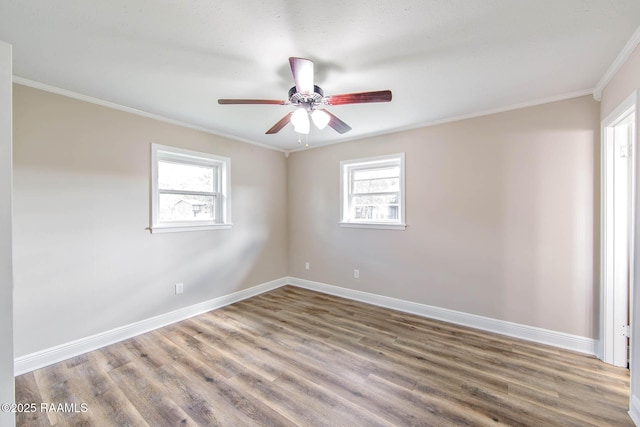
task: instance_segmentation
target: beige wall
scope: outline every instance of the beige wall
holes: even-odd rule
[[[0,42],[0,344],[0,403],[10,403],[14,401],[14,368],[13,345],[13,304],[12,249],[12,113],[12,51],[10,45]],[[15,418],[13,413],[0,411],[0,426],[7,427],[15,425]]]
[[[285,276],[287,272],[286,160],[283,153],[22,86],[14,85],[14,150],[15,214],[14,218],[15,330],[16,357],[89,336]],[[149,234],[149,176],[151,142],[231,157],[232,209],[233,228],[229,230],[158,234]],[[174,283],[184,282],[185,294],[174,296]]]
[[[503,320],[596,338],[599,178],[599,106],[590,96],[489,116],[292,153],[287,161],[282,153],[33,89],[14,85],[15,201],[14,235],[16,356],[26,355],[288,275]],[[149,234],[149,147],[152,142],[219,154],[232,158],[233,229],[193,233]],[[403,152],[407,153],[407,231],[342,228],[338,226],[338,167],[340,160]],[[185,294],[175,297],[173,284],[185,282]],[[353,279],[353,268],[360,269],[361,279]],[[311,261],[311,271],[304,270],[304,261]]]
[[[625,63],[609,82],[602,91],[601,106],[601,119],[605,118],[610,114],[628,97],[640,88],[640,46],[639,44]],[[630,372],[631,410],[637,418],[640,414],[639,400],[640,388],[640,346],[640,315],[640,276],[636,273],[632,296],[631,307],[632,314],[631,335],[632,348],[630,358],[631,374]],[[636,173],[636,178],[635,241],[636,247],[634,263],[635,272],[640,271],[640,252],[637,248],[640,241],[640,208],[638,204],[640,200],[638,193],[640,186],[640,174]],[[636,113],[636,129],[640,129],[640,114]],[[636,156],[636,171],[640,170],[640,158]],[[638,152],[638,146],[635,151]]]
[[[288,165],[289,209],[289,273],[293,276],[344,287],[596,339],[597,309],[599,178],[599,106],[590,95],[565,101],[441,125],[292,153]],[[339,162],[344,159],[406,152],[407,230],[401,231],[343,228],[338,226],[339,204]],[[353,268],[360,269],[360,279],[353,279]],[[304,269],[305,260],[311,263],[310,272]]]
[[[601,119],[605,118],[612,112],[630,95],[635,91],[640,88],[640,44],[635,49],[629,58],[605,87],[602,92],[601,99]]]

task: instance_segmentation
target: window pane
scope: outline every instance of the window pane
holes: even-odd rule
[[[163,161],[158,161],[158,181],[159,189],[196,191],[213,192],[215,188],[215,167],[175,163]]]
[[[385,178],[383,179],[378,179],[364,180],[354,181],[353,193],[357,194],[370,193],[391,192],[395,192],[399,191],[399,178]]]
[[[215,197],[211,196],[200,196],[173,194],[160,194],[159,197],[160,204],[159,217],[160,222],[171,221],[192,221],[215,220]]]
[[[363,195],[361,196],[354,196],[352,199],[352,210],[354,219],[365,220],[399,220],[399,210],[398,195]]]
[[[399,177],[399,173],[400,171],[399,166],[393,166],[389,167],[381,168],[376,168],[360,170],[353,170],[353,177],[355,180],[366,179],[390,178],[395,177]]]
[[[390,168],[385,168],[362,170],[357,170],[353,172],[353,193],[357,194],[381,192],[397,192],[400,190],[399,167],[388,167]]]

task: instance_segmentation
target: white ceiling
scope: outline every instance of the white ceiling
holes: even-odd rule
[[[314,60],[316,83],[324,89],[326,95],[385,89],[393,90],[392,102],[328,107],[354,129],[341,136],[329,127],[322,131],[313,128],[307,140],[314,146],[393,131],[519,105],[591,93],[640,24],[640,0],[327,0],[321,1],[283,0],[0,0],[0,39],[14,45],[14,76],[173,119],[225,135],[285,150],[298,149],[297,136],[290,125],[276,135],[263,134],[293,107],[266,105],[217,105],[217,98],[250,98],[285,99],[293,83],[287,57],[300,56]]]

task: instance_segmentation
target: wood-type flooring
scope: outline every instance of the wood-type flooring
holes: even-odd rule
[[[16,414],[18,426],[340,426],[478,426],[499,425],[530,426],[633,426],[627,413],[629,394],[628,370],[609,366],[590,356],[471,329],[290,286],[284,287],[20,376],[16,378],[16,403],[35,404],[37,411]]]

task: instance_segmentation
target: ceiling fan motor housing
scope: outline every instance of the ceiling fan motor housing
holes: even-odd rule
[[[290,89],[288,93],[290,103],[294,105],[302,105],[309,109],[321,104],[324,96],[323,90],[318,86],[314,85],[314,94],[304,94],[298,93],[295,85]]]
[[[304,130],[308,127],[309,117],[313,119],[314,123],[321,129],[328,125],[340,134],[350,131],[351,127],[324,108],[317,108],[317,106],[354,104],[378,102],[390,102],[392,96],[390,90],[364,92],[335,95],[325,97],[322,89],[313,83],[314,66],[312,60],[290,56],[289,61],[295,84],[288,92],[288,100],[284,101],[269,99],[218,99],[218,104],[255,104],[292,105],[298,108],[288,113],[266,132],[266,134],[275,134],[284,128],[289,122],[293,122],[294,113],[301,118],[298,126],[299,130]],[[302,113],[304,108],[308,115]]]

